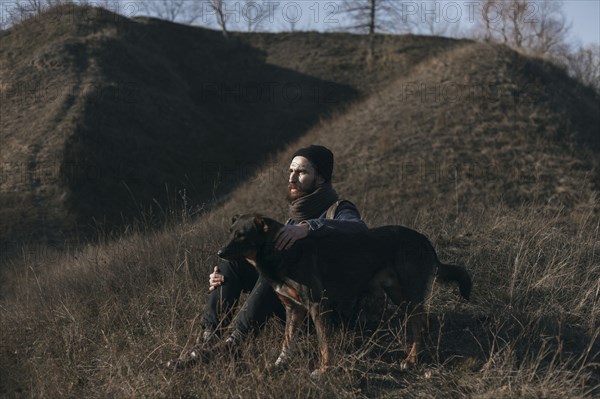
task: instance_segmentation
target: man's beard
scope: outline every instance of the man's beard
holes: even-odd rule
[[[316,184],[314,184],[309,187],[305,189],[301,189],[296,185],[292,183],[289,183],[288,186],[287,201],[290,203],[306,195],[310,194],[316,190]],[[298,190],[294,193],[291,192],[292,187]]]

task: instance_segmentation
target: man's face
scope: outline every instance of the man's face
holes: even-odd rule
[[[293,157],[289,170],[288,193],[287,198],[289,202],[291,202],[299,198],[311,193],[323,182],[323,178],[317,173],[314,167],[307,158],[300,156]]]

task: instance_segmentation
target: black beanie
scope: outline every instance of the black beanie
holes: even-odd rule
[[[311,145],[308,147],[300,149],[294,153],[293,157],[300,156],[307,158],[316,169],[319,174],[327,181],[330,181],[333,173],[334,157],[332,152],[324,146],[316,145]]]

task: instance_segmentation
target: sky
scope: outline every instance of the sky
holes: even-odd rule
[[[583,44],[591,43],[600,44],[600,0],[568,0],[563,3],[563,9],[572,24],[571,31],[572,37],[576,40],[580,40]]]
[[[239,21],[239,25],[235,27],[229,24],[229,28],[247,30],[246,16],[259,9],[268,11],[276,4],[271,13],[273,18],[261,27],[261,30],[274,31],[283,31],[291,29],[290,21],[297,20],[293,28],[297,30],[312,30],[323,31],[336,30],[348,25],[348,17],[341,12],[340,4],[343,0],[225,0],[230,3],[229,8],[230,17]],[[474,25],[472,15],[475,5],[483,5],[485,0],[388,0],[404,6],[408,14],[419,16],[423,19],[430,18],[433,13],[442,22],[451,20],[452,24],[446,24],[452,28],[469,29]],[[562,5],[567,21],[571,23],[570,40],[575,44],[600,44],[600,0],[563,0]],[[199,8],[202,12],[202,17],[195,20],[194,24],[216,28],[214,12],[209,8],[209,0],[85,0],[94,5],[100,5],[127,16],[151,15],[156,16],[157,5],[182,2],[188,7],[194,5],[196,14]],[[31,0],[0,0],[3,21],[9,9],[16,4],[26,4]],[[497,9],[502,9],[505,0],[494,0]],[[454,35],[449,31],[437,34],[461,36],[455,29]],[[149,12],[148,4],[154,4],[154,11]],[[530,16],[535,18],[535,12],[530,12]],[[179,18],[178,22],[186,22]]]
[[[311,30],[324,31],[338,29],[342,26],[347,25],[348,19],[341,11],[340,5],[343,0],[226,0],[231,3],[229,10],[233,18],[241,19],[241,29],[245,29],[243,19],[254,10],[269,10],[273,3],[278,5],[272,12],[274,18],[271,22],[263,25],[262,29],[270,31],[290,30],[290,21],[297,20],[293,27],[298,30]],[[392,0],[406,8],[409,14],[420,16],[424,19],[429,17],[422,15],[435,14],[442,22],[450,20],[452,28],[468,29],[473,26],[473,15],[476,5],[483,5],[485,0]],[[570,38],[572,42],[580,44],[600,43],[600,0],[563,0],[562,4],[567,20],[571,25]],[[204,25],[213,25],[214,16],[207,6],[208,0],[190,0],[203,4],[205,14],[199,24]],[[496,0],[496,9],[508,9],[501,0]],[[536,12],[533,2],[528,17],[535,18]],[[248,3],[254,4],[248,9]]]
[[[285,28],[285,22],[280,20],[289,17],[294,18],[297,14],[294,4],[299,4],[302,9],[302,15],[298,24],[298,29],[306,29],[325,30],[324,27],[335,25],[327,22],[338,19],[343,20],[344,16],[339,12],[339,1],[325,0],[269,0],[281,3],[275,13],[279,20],[280,28]],[[570,39],[576,43],[587,44],[591,43],[600,44],[600,0],[566,0],[562,1],[564,13],[571,25]],[[407,9],[415,13],[427,13],[425,3],[437,3],[437,13],[442,19],[446,18],[452,20],[457,19],[463,28],[468,28],[472,23],[469,17],[471,4],[477,3],[482,4],[484,0],[398,0],[398,2],[406,4]],[[264,0],[256,0],[256,4],[265,4]],[[531,8],[532,12],[531,16],[535,18],[534,9]],[[498,0],[497,4],[501,4],[503,0]],[[429,10],[436,10],[435,6]],[[459,13],[461,18],[456,17]]]
[[[570,39],[576,43],[587,44],[595,43],[600,45],[600,0],[562,0],[563,10],[569,23],[571,23]],[[437,13],[440,17],[452,20],[457,19],[464,29],[472,25],[469,18],[470,4],[476,3],[483,4],[483,0],[398,0],[398,2],[406,4],[407,9],[415,13],[427,13],[425,3],[438,3]],[[308,22],[309,28],[320,30],[320,26],[324,24],[328,11],[334,11],[331,0],[280,0],[281,5],[276,13],[284,13],[283,4],[288,3],[296,3],[301,5],[303,10],[303,20],[311,19]],[[294,16],[294,6],[286,8],[285,12],[290,16]],[[318,2],[320,11],[317,21],[315,9]],[[535,18],[534,8],[531,8],[532,12],[531,16]],[[456,18],[459,13],[462,18]],[[502,0],[496,2],[501,5]]]

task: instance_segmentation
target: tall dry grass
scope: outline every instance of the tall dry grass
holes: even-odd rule
[[[221,358],[182,372],[169,372],[160,366],[167,360],[188,350],[201,332],[199,316],[207,295],[206,277],[216,261],[215,252],[226,238],[227,210],[219,210],[196,221],[180,217],[163,231],[136,231],[113,242],[62,252],[26,251],[5,265],[0,312],[2,323],[1,395],[9,397],[245,397],[354,397],[589,397],[600,393],[599,355],[600,277],[599,218],[592,210],[576,217],[560,211],[550,212],[524,207],[463,216],[454,222],[442,219],[435,212],[418,214],[412,226],[429,234],[444,260],[464,264],[473,276],[475,285],[471,303],[457,301],[456,289],[434,285],[428,308],[429,332],[420,367],[404,372],[398,366],[405,353],[402,311],[390,306],[376,332],[362,334],[359,330],[339,329],[333,340],[337,352],[333,372],[316,382],[308,376],[316,361],[316,340],[309,324],[300,338],[301,352],[287,372],[272,374],[266,370],[278,353],[284,326],[278,321],[271,321],[262,335],[248,341],[239,359]],[[370,219],[372,226],[386,221]]]

